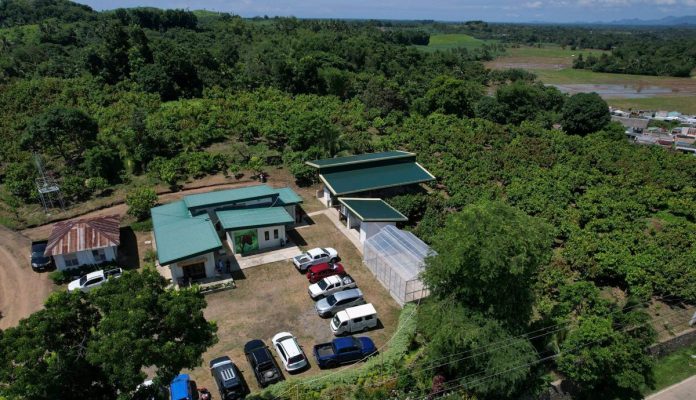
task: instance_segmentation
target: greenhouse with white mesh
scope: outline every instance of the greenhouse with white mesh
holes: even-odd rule
[[[402,306],[406,303],[416,301],[428,295],[428,291],[420,279],[420,273],[424,270],[426,257],[436,254],[427,244],[410,232],[400,230],[394,226],[387,225],[374,235],[364,241],[364,262],[369,269],[389,292],[394,299]]]

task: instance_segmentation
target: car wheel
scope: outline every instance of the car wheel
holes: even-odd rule
[[[331,264],[335,264],[338,260],[338,258],[334,257],[335,258],[331,258],[329,262]]]

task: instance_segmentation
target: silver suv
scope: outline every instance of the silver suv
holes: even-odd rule
[[[315,307],[318,314],[322,317],[328,317],[333,315],[337,312],[345,309],[351,307],[363,304],[365,304],[362,291],[356,288],[338,292],[330,295],[316,302]]]

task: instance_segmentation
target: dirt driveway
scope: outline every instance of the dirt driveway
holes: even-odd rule
[[[41,309],[45,300],[52,290],[53,285],[49,278],[47,273],[37,273],[32,270],[29,263],[30,240],[24,236],[1,226],[0,227],[0,330],[16,325],[20,319],[26,318],[32,313]]]
[[[206,319],[217,321],[219,342],[205,352],[203,365],[190,372],[200,387],[206,387],[218,395],[207,365],[211,359],[227,354],[239,367],[253,392],[258,389],[257,383],[243,353],[243,345],[251,339],[261,339],[270,346],[272,337],[278,332],[289,331],[297,337],[310,361],[310,369],[296,375],[283,374],[287,380],[304,378],[322,373],[316,364],[312,353],[313,345],[334,339],[329,327],[330,320],[320,318],[314,309],[314,303],[307,294],[307,280],[288,260],[245,269],[243,279],[237,280],[237,288],[207,296],[208,306],[205,311]],[[355,278],[367,301],[375,306],[381,324],[376,329],[363,333],[375,341],[380,349],[395,332],[400,309],[396,303],[362,263],[360,254],[350,241],[323,215],[315,216],[315,224],[299,228],[293,238],[303,249],[320,246],[333,246],[338,250],[347,271]],[[270,349],[276,358],[275,350]]]

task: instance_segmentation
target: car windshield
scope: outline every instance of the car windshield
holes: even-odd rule
[[[336,297],[332,295],[332,296],[327,297],[327,303],[331,306],[333,306],[337,301]]]
[[[340,318],[337,316],[336,315],[333,319],[333,323],[335,327],[336,327],[340,326],[341,322]]]
[[[291,359],[287,360],[289,361],[289,364],[291,364],[303,361],[304,360],[304,356],[300,354],[301,355],[297,355],[289,358]]]
[[[325,290],[327,288],[328,284],[325,280],[321,280],[323,281],[318,282],[318,285],[321,290]]]
[[[31,256],[34,258],[42,258],[44,257],[44,253],[40,251],[34,251]]]
[[[81,277],[79,281],[80,286],[82,286],[86,283],[87,279],[87,276],[85,275]]]

